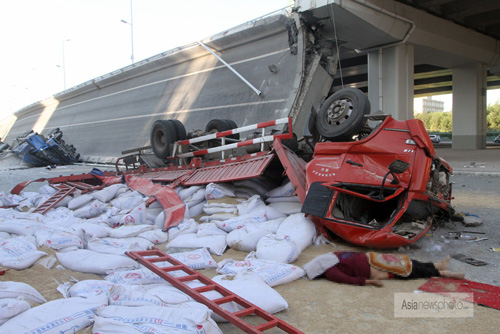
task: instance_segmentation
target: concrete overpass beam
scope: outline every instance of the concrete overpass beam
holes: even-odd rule
[[[486,149],[486,106],[487,66],[478,63],[473,64],[454,68],[453,73],[453,140],[452,149]]]
[[[414,50],[413,46],[405,44],[400,44],[395,46],[368,53],[368,90],[372,113],[381,110],[386,114],[390,114],[395,118],[399,120],[413,119],[414,68]]]

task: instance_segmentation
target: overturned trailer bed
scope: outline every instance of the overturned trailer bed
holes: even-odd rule
[[[177,153],[181,146],[189,146],[196,142],[220,140],[248,130],[248,126],[209,134],[204,136],[176,141],[172,155],[166,158],[170,166],[152,169],[143,163],[138,169],[121,171],[117,163],[117,170],[112,172],[86,174],[36,180],[49,182],[57,187],[61,183],[69,184],[79,182],[94,186],[125,182],[130,188],[152,197],[149,202],[158,201],[165,210],[165,230],[180,223],[184,216],[185,206],[173,189],[179,186],[203,185],[249,179],[265,175],[273,179],[288,177],[293,185],[297,196],[303,204],[302,211],[312,218],[319,232],[328,237],[336,235],[351,243],[370,247],[387,248],[399,247],[413,243],[426,233],[439,220],[452,218],[450,177],[452,173],[451,167],[437,155],[421,121],[417,120],[398,121],[389,116],[370,117],[377,124],[369,131],[364,127],[365,136],[355,140],[340,142],[327,141],[316,143],[312,158],[307,162],[297,155],[301,150],[294,144],[290,118],[256,124],[256,128],[272,127],[287,120],[290,131],[284,133],[263,136],[226,145],[219,141],[214,146],[207,149]],[[265,147],[266,142],[273,143],[269,150],[209,160],[202,159],[225,151],[258,145]],[[31,180],[15,187],[11,193],[19,193]],[[287,147],[284,142],[295,150]]]

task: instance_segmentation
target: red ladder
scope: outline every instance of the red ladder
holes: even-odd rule
[[[54,194],[46,201],[35,209],[33,212],[36,213],[44,214],[60,202],[67,196],[77,189],[81,190],[82,194],[90,191],[102,189],[105,185],[94,186],[90,184],[82,182],[74,182],[68,181],[63,183],[52,185],[58,191]]]
[[[62,184],[57,187],[58,191],[54,194],[42,204],[36,208],[33,212],[33,213],[37,213],[44,214],[60,202],[68,195],[74,191],[76,190],[76,188],[63,184]]]
[[[208,278],[200,274],[169,255],[157,249],[127,252],[128,256],[137,261],[195,300],[204,304],[211,309],[217,314],[247,333],[257,334],[269,329],[276,327],[287,333],[294,334],[304,333],[264,310],[256,306],[225,288]],[[241,318],[250,315],[255,315],[267,321],[256,326],[251,325]],[[229,302],[235,302],[245,309],[232,313],[219,306]],[[212,301],[200,293],[209,291],[216,291],[224,296]],[[191,288],[183,282],[197,280],[206,285],[195,288]],[[186,273],[186,276],[174,277],[167,272],[182,271]],[[155,265],[155,262],[168,262],[172,266],[162,267]]]

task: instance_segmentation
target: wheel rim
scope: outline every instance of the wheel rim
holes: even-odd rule
[[[338,100],[335,100],[330,106],[327,111],[326,116],[326,120],[329,125],[334,126],[338,126],[345,122],[351,115],[353,110],[353,102],[349,99],[342,99]]]
[[[156,146],[164,146],[166,143],[166,137],[164,132],[159,130],[157,131],[156,131],[154,139],[155,141]]]

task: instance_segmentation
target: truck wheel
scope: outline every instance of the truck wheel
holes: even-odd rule
[[[223,119],[227,126],[227,130],[238,128],[237,124],[232,120],[230,119]],[[240,138],[240,134],[238,133],[239,134],[234,134],[227,137],[229,138],[237,140],[241,139]]]
[[[218,132],[220,132],[233,129],[237,127],[236,123],[232,120],[228,119],[212,119],[207,125],[205,131],[206,132],[208,133],[215,129]],[[240,138],[239,134],[234,134],[226,137],[237,140]]]
[[[187,139],[187,134],[184,126],[182,122],[178,120],[174,119],[170,119],[172,120],[168,120],[174,125],[176,136],[176,140],[178,141]]]
[[[161,159],[164,159],[170,155],[170,145],[176,141],[176,130],[173,123],[167,120],[158,120],[153,123],[152,129],[150,135],[150,142],[155,156]]]
[[[366,96],[361,90],[353,88],[345,88],[333,94],[325,100],[318,113],[316,121],[316,129],[320,135],[331,141],[346,141],[351,140],[353,136],[359,132],[365,123],[364,115],[370,113],[370,104]]]

